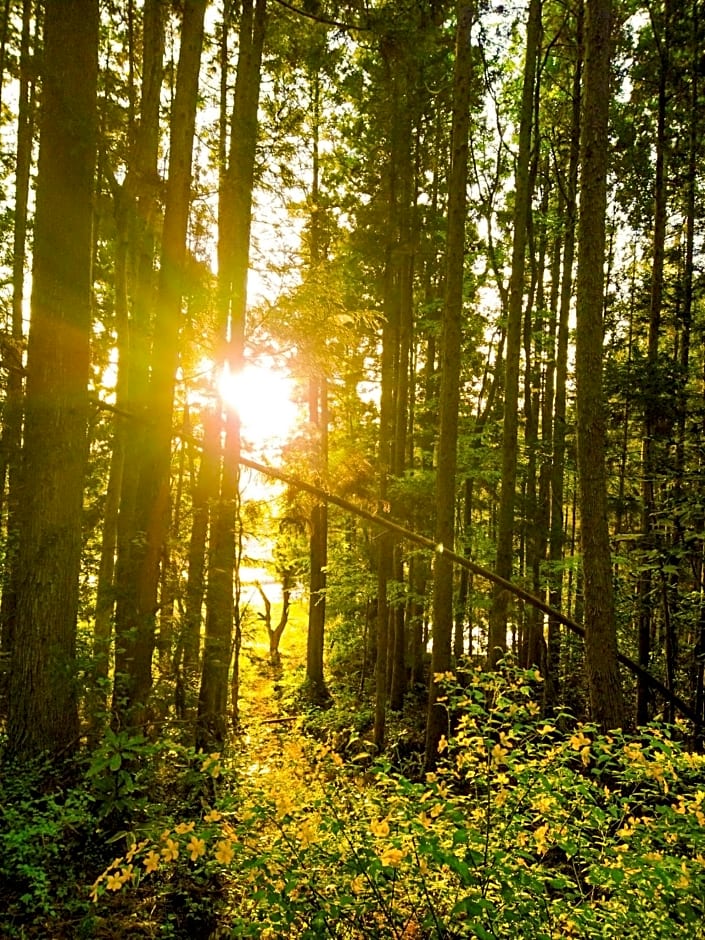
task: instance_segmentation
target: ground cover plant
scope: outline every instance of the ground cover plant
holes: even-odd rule
[[[198,886],[191,903],[203,906],[210,890],[219,900],[221,935],[234,937],[447,938],[658,937],[705,937],[705,758],[682,745],[678,727],[652,725],[634,734],[604,734],[561,713],[547,722],[537,703],[538,675],[508,666],[495,674],[475,670],[441,677],[450,719],[437,770],[415,781],[361,752],[350,762],[330,747],[294,736],[277,736],[259,762],[203,756],[201,770],[212,782],[211,799],[192,817],[150,820],[151,824],[123,834],[125,851],[106,867],[89,890],[97,911],[124,904],[126,895],[163,905],[187,883]]]

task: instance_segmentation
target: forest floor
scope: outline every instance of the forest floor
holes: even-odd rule
[[[422,940],[455,937],[530,940],[545,937],[705,940],[705,758],[682,746],[682,728],[658,727],[608,735],[567,717],[565,729],[551,724],[540,714],[540,676],[509,664],[496,672],[473,671],[470,686],[450,686],[464,710],[455,735],[435,773],[422,774],[418,733],[424,717],[413,694],[402,716],[390,716],[388,754],[375,763],[368,740],[372,710],[340,635],[331,630],[332,655],[326,667],[333,693],[326,709],[310,705],[305,695],[306,611],[296,606],[281,641],[281,663],[272,666],[265,625],[251,615],[241,651],[239,730],[221,754],[193,753],[188,725],[160,726],[159,736],[135,738],[108,733],[98,749],[85,756],[75,788],[56,794],[37,771],[22,768],[0,780],[0,940],[221,940],[237,938],[264,940]]]

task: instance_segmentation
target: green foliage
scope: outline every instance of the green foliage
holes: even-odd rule
[[[5,762],[0,779],[0,937],[81,937],[116,936],[113,930],[101,934],[100,919],[86,889],[120,844],[134,848],[135,840],[131,833],[116,828],[127,820],[137,829],[148,821],[170,819],[175,799],[181,809],[199,806],[205,791],[212,799],[220,773],[219,755],[200,755],[166,740],[155,744],[142,736],[109,731],[96,751],[59,767],[46,761],[19,765]],[[205,910],[213,911],[217,892],[211,879],[204,885],[201,874],[188,871],[174,888],[162,915],[161,936],[193,936],[193,923],[206,923]],[[207,903],[198,900],[207,895]]]
[[[442,676],[452,732],[442,740],[439,769],[418,783],[395,774],[383,762],[364,770],[368,754],[346,764],[338,753],[321,744],[310,750],[296,742],[283,745],[266,764],[255,764],[240,774],[237,792],[221,797],[217,808],[205,807],[200,816],[135,843],[126,855],[114,861],[93,886],[93,899],[101,905],[128,886],[144,891],[148,883],[163,899],[179,863],[219,888],[227,877],[231,905],[225,920],[233,937],[523,938],[574,937],[702,937],[705,889],[705,791],[700,788],[705,758],[686,752],[673,736],[677,729],[653,726],[636,737],[618,733],[606,736],[581,723],[567,734],[539,718],[536,675],[506,666],[501,674],[470,671],[459,678]]]
[[[90,842],[96,826],[86,795],[80,788],[53,788],[55,768],[42,760],[29,765],[5,764],[0,780],[0,937],[27,936],[25,929],[28,925],[49,923],[59,910],[74,917],[87,912],[86,899],[78,894],[67,875],[67,860],[74,858],[78,867],[90,861]],[[48,936],[43,930],[39,935]]]
[[[108,727],[100,744],[92,754],[86,774],[90,796],[99,819],[113,818],[135,810],[144,800],[144,795],[141,791],[139,777],[150,757],[155,757],[158,747],[150,743],[141,735],[134,735],[125,731],[115,732]]]

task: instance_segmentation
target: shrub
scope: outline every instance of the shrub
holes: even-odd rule
[[[452,734],[442,740],[439,769],[414,783],[380,763],[363,771],[323,745],[310,748],[292,741],[266,765],[241,769],[237,788],[195,819],[134,843],[126,856],[113,862],[92,887],[94,901],[150,878],[164,890],[178,863],[187,866],[203,880],[227,877],[231,902],[225,918],[233,937],[450,938],[649,937],[705,938],[705,791],[700,789],[705,759],[687,752],[677,741],[677,729],[652,725],[637,736],[600,734],[592,726],[574,723],[568,733],[541,719],[534,695],[538,676],[506,666],[497,674],[470,670],[457,685],[453,676],[436,677],[444,684]]]

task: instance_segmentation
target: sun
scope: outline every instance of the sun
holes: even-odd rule
[[[218,381],[218,391],[225,405],[236,410],[240,418],[243,444],[254,452],[261,454],[281,446],[294,432],[299,416],[300,409],[294,400],[295,387],[293,380],[273,363],[248,363],[239,373],[232,373],[226,366],[220,374]]]

